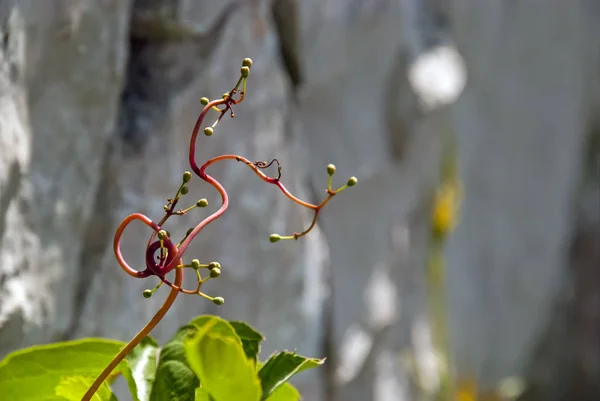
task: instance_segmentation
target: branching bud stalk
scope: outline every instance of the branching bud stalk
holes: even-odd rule
[[[212,136],[218,124],[224,115],[228,114],[233,118],[233,106],[240,104],[244,99],[246,92],[246,85],[252,66],[252,60],[248,58],[243,60],[238,81],[232,90],[223,94],[222,98],[212,101],[205,97],[201,98],[200,102],[203,107],[191,134],[189,150],[189,162],[192,172],[186,171],[182,177],[182,182],[174,198],[169,198],[164,208],[164,215],[157,223],[141,213],[135,213],[126,217],[118,227],[114,237],[113,248],[118,263],[126,273],[136,278],[145,278],[155,275],[160,281],[154,289],[144,291],[143,296],[149,299],[162,284],[166,284],[171,289],[166,299],[155,315],[129,343],[117,354],[96,379],[81,401],[89,401],[103,382],[132,349],[141,342],[161,320],[173,304],[179,293],[198,295],[211,301],[217,305],[224,305],[223,297],[212,297],[200,291],[202,284],[209,279],[218,278],[222,273],[221,265],[217,262],[203,264],[197,259],[193,259],[188,265],[183,262],[184,255],[191,243],[206,226],[223,215],[229,206],[229,197],[223,186],[205,171],[212,165],[225,160],[241,162],[251,169],[262,181],[275,186],[288,198],[299,205],[313,211],[314,216],[310,226],[302,231],[285,236],[273,234],[269,237],[271,242],[292,239],[297,240],[311,231],[314,227],[319,213],[335,194],[357,183],[356,178],[351,177],[345,185],[334,191],[331,187],[332,177],[335,172],[335,166],[331,164],[327,166],[329,178],[326,198],[319,204],[312,204],[298,198],[288,191],[281,181],[281,167],[277,158],[268,163],[264,161],[251,161],[239,155],[227,154],[215,157],[198,166],[195,156],[196,142],[201,127],[207,137]],[[188,184],[192,177],[192,173],[215,188],[221,197],[222,202],[219,208],[195,226],[188,230],[184,238],[177,244],[173,242],[171,234],[162,228],[170,217],[184,215],[196,208],[204,208],[208,206],[207,199],[200,199],[192,206],[185,209],[176,209],[178,203],[189,191]],[[137,220],[143,223],[152,230],[147,244],[145,256],[146,269],[136,270],[127,263],[122,255],[120,241],[125,228],[132,222]],[[196,273],[197,285],[195,289],[182,289],[184,270],[189,267]],[[207,114],[212,111],[219,113],[215,122],[209,126],[203,126]],[[278,176],[272,177],[262,172],[276,162]],[[200,272],[201,268],[206,268],[210,271],[206,278],[202,278]],[[174,272],[174,280],[170,281],[166,276]]]

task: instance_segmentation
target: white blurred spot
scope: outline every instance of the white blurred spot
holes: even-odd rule
[[[525,384],[521,378],[515,377],[509,377],[502,379],[499,383],[497,392],[504,398],[510,400],[518,398],[525,390]]]
[[[387,269],[379,267],[373,269],[370,279],[365,289],[364,295],[364,299],[366,306],[368,324],[375,330],[379,330],[392,324],[397,315],[397,294],[396,287],[389,276]]]
[[[454,102],[462,92],[466,83],[466,68],[463,60],[454,47],[445,45],[436,47],[422,54],[409,66],[408,73],[408,79],[412,88],[419,98],[424,108],[429,111]]]
[[[412,332],[412,339],[414,350],[415,361],[421,388],[428,394],[432,394],[440,387],[440,379],[439,375],[441,366],[432,343],[430,330],[427,322],[423,319],[419,319],[414,324]]]
[[[378,355],[375,367],[376,370],[374,388],[374,395],[373,399],[376,401],[407,401],[411,399],[407,391],[408,386],[404,383],[406,378],[401,376],[398,367],[400,359],[392,350],[387,350]]]
[[[55,213],[58,218],[61,218],[65,216],[67,211],[67,207],[66,202],[65,202],[62,200],[57,200],[55,204]]]
[[[372,338],[363,330],[355,325],[349,327],[346,332],[340,348],[340,362],[336,374],[337,381],[341,384],[348,383],[356,377],[364,364],[373,344]]]

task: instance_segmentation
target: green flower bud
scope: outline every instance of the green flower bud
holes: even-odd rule
[[[330,163],[327,167],[327,171],[330,176],[334,175],[336,171],[336,169],[335,165],[331,164]]]
[[[207,136],[211,136],[213,134],[214,130],[212,127],[206,127],[204,130],[204,134]]]
[[[208,266],[209,269],[212,270],[216,268],[219,269],[221,268],[221,266],[219,262],[213,261],[214,262],[210,262]]]
[[[196,204],[197,207],[206,207],[208,206],[208,202],[205,198],[201,198],[203,199],[198,200]]]
[[[242,77],[247,78],[249,75],[250,71],[249,67],[245,66],[244,66],[242,67],[241,68],[241,73]]]
[[[153,293],[152,290],[148,289],[147,289],[143,291],[143,295],[145,298],[149,298],[151,297]]]
[[[186,183],[190,181],[192,176],[190,172],[189,171],[185,171],[182,179],[184,183]]]
[[[355,177],[350,177],[347,183],[347,186],[350,187],[355,186],[357,183],[357,178]]]
[[[243,61],[242,65],[249,68],[252,66],[252,62],[253,63],[251,58],[245,58]]]
[[[200,263],[198,259],[193,259],[191,262],[191,264],[192,268],[196,270],[200,268]]]
[[[180,192],[182,195],[186,195],[189,191],[189,188],[187,186],[183,186],[180,191]]]
[[[158,230],[157,236],[159,240],[163,240],[167,238],[168,234],[165,230],[160,230],[159,232]]]
[[[278,234],[271,234],[269,239],[271,243],[275,243],[281,240],[281,236]]]
[[[220,276],[221,274],[221,270],[218,268],[214,268],[210,270],[210,277],[212,278],[216,278]]]
[[[213,303],[217,305],[223,305],[224,303],[224,299],[221,297],[216,297],[213,299]]]
[[[203,97],[200,99],[200,103],[203,105],[207,105],[209,103],[209,99],[205,97]]]

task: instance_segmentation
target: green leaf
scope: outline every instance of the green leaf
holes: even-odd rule
[[[65,400],[80,399],[87,390],[86,385],[92,383],[97,376],[126,343],[118,341],[93,338],[31,347],[11,353],[0,363],[0,398],[13,401]],[[113,397],[108,386],[104,384],[95,400],[109,400]],[[112,378],[127,368],[126,364],[121,363],[112,374]]]
[[[294,386],[288,382],[284,383],[275,390],[273,392],[267,399],[267,401],[299,401],[301,398],[300,394]]]
[[[127,382],[134,401],[149,401],[152,387],[155,379],[156,369],[156,359],[158,348],[158,344],[150,337],[146,337],[136,346],[126,358],[129,368],[123,371],[123,375]]]
[[[87,391],[89,387],[93,384],[94,378],[87,378],[79,376],[62,377],[55,389],[55,394],[60,397],[63,397],[57,399],[72,401],[80,401],[83,396]],[[105,381],[100,387],[91,399],[93,401],[117,401],[116,397],[113,395],[107,383]],[[50,398],[44,398],[45,401]]]
[[[198,329],[193,326],[188,325],[180,328],[170,341],[162,348],[156,372],[156,376],[150,397],[150,401],[194,401],[196,388],[201,384],[189,365],[186,356],[184,342],[187,337],[193,335]]]
[[[262,334],[249,325],[243,322],[233,321],[228,322],[242,342],[243,349],[248,358],[253,360],[255,364],[260,350],[260,344],[264,339]],[[201,315],[188,323],[200,328],[213,319],[215,316],[207,315]]]
[[[322,365],[326,359],[307,358],[290,352],[283,351],[274,355],[262,366],[259,372],[259,377],[261,382],[263,393],[262,401],[268,398],[271,393],[284,383],[288,381],[292,376],[304,370]]]
[[[243,348],[245,353],[248,358],[253,360],[256,363],[258,355],[260,351],[260,344],[264,339],[261,333],[257,331],[249,325],[245,323],[236,321],[229,321],[230,324],[234,329],[239,338],[241,339]]]
[[[195,401],[212,401],[209,394],[204,388],[200,387],[196,389],[195,397]]]
[[[218,317],[202,318],[203,325],[198,329],[197,334],[186,342],[186,352],[191,367],[200,379],[202,386],[215,401],[228,401],[233,400],[256,401],[261,400],[261,387],[256,372],[254,362],[246,356],[240,339],[231,325],[226,321]]]

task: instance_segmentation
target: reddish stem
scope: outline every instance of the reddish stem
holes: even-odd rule
[[[89,401],[109,375],[130,352],[152,331],[165,315],[173,304],[179,292],[178,288],[172,287],[169,294],[157,312],[152,318],[130,341],[119,352],[104,369],[95,380],[83,397],[81,401]],[[183,278],[183,271],[180,269],[176,269],[175,276],[175,286],[181,286]]]
[[[253,162],[243,157],[231,154],[218,156],[207,161],[199,168],[196,162],[195,157],[196,140],[201,126],[209,110],[215,109],[220,112],[218,122],[229,110],[233,118],[232,106],[242,102],[244,98],[244,92],[236,89],[242,81],[241,77],[234,90],[223,98],[208,103],[202,110],[193,129],[190,140],[189,161],[191,168],[196,175],[213,186],[221,196],[222,203],[219,209],[199,223],[185,238],[179,246],[174,245],[170,238],[166,237],[158,242],[154,240],[168,218],[175,214],[174,210],[179,198],[179,191],[175,198],[169,200],[170,205],[165,211],[165,215],[157,224],[141,213],[135,213],[128,216],[122,221],[116,231],[113,244],[113,249],[117,260],[122,269],[128,274],[137,278],[144,278],[156,275],[163,282],[171,287],[171,291],[158,311],[144,327],[111,361],[99,375],[83,397],[81,401],[89,401],[102,384],[119,364],[153,329],[165,315],[174,302],[180,291],[186,294],[199,294],[201,283],[200,279],[196,291],[187,290],[182,288],[183,274],[183,257],[188,247],[197,235],[209,224],[223,215],[229,206],[229,199],[226,191],[218,181],[204,171],[211,165],[222,160],[233,160],[244,163],[254,171],[263,181],[276,186],[292,201],[314,211],[314,216],[309,228],[302,232],[293,234],[295,239],[308,233],[315,226],[319,212],[324,205],[335,195],[336,191],[328,190],[328,196],[321,204],[315,205],[304,201],[296,197],[289,192],[279,179],[267,176],[260,169],[270,165],[263,162]],[[142,271],[135,270],[125,261],[120,248],[120,241],[126,227],[135,220],[139,220],[152,229],[146,250],[146,269]],[[167,280],[165,276],[175,268],[175,279],[173,283]],[[154,262],[154,254],[159,248],[161,252],[159,259],[160,263]],[[241,93],[238,101],[232,97],[236,93]],[[168,251],[164,254],[164,245]],[[225,105],[221,110],[218,105]]]

